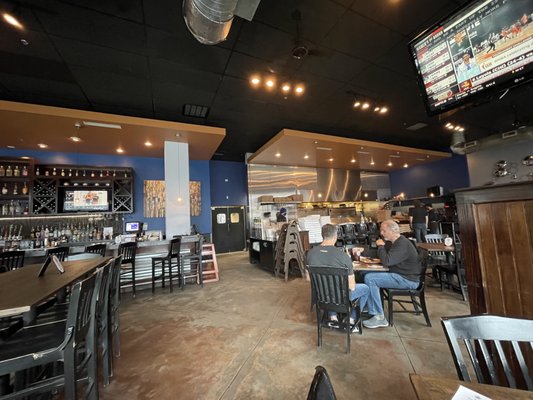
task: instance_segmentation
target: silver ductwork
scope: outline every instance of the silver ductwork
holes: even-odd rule
[[[233,21],[234,15],[240,16],[246,19],[251,20],[260,0],[220,0],[183,0],[183,14],[185,22],[189,30],[198,41],[203,44],[212,45],[222,42],[227,38]]]
[[[453,132],[450,148],[453,153],[464,155],[492,147],[512,143],[529,142],[533,141],[533,127],[528,126],[526,127],[521,127],[515,130],[499,134],[492,135],[485,138],[474,141],[466,142],[465,137],[463,132]]]

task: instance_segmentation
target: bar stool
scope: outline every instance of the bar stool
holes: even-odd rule
[[[127,284],[131,283],[132,287],[132,294],[134,298],[136,295],[135,266],[137,243],[135,242],[126,242],[119,245],[118,251],[118,255],[122,256],[121,265],[121,277],[124,275],[131,274],[130,280],[121,281],[120,285],[121,287]]]
[[[0,253],[0,272],[4,272],[23,267],[24,261],[25,251],[21,250],[16,250],[14,251],[8,251]]]
[[[106,252],[107,248],[105,243],[103,244],[97,244],[86,246],[84,252],[86,253],[99,254],[103,257],[105,257]]]
[[[61,247],[51,248],[46,251],[46,256],[53,255],[55,255],[61,262],[65,261],[68,256],[70,248],[65,246],[66,247]]]
[[[203,235],[197,235],[197,240],[193,244],[191,248],[190,253],[182,254],[180,257],[181,266],[183,271],[186,264],[189,264],[190,269],[188,274],[183,273],[183,284],[185,285],[186,278],[192,277],[196,277],[197,284],[200,284],[203,288],[203,268],[202,259],[203,239]]]
[[[179,286],[183,289],[184,282],[180,264],[181,236],[171,239],[169,246],[169,251],[167,255],[162,257],[152,257],[152,293],[155,293],[155,280],[162,279],[162,287],[165,287],[165,268],[168,267],[168,274],[170,290],[171,292],[173,291],[172,278],[172,270],[173,266],[177,267],[177,276],[179,280]],[[155,271],[157,267],[161,267],[161,275],[156,276]]]

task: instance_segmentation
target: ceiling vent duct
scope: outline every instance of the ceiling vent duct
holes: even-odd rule
[[[512,131],[493,135],[477,140],[469,142],[465,142],[465,137],[463,132],[454,132],[452,136],[450,148],[453,153],[464,155],[492,147],[505,144],[512,143],[531,142],[533,139],[533,127],[529,126],[524,126]]]
[[[227,38],[235,15],[239,16],[248,20],[252,19],[260,0],[183,0],[183,14],[185,22],[189,30],[198,41],[203,44],[212,45],[222,42]]]

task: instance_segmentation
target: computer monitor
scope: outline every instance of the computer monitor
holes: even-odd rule
[[[130,234],[134,233],[136,234],[142,231],[142,222],[138,221],[131,221],[125,223],[125,233],[129,233]]]

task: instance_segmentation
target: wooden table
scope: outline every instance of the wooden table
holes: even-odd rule
[[[105,264],[112,257],[101,257],[93,259],[65,262],[63,264],[65,272],[61,275],[53,263],[49,265],[44,276],[38,277],[41,266],[40,264],[29,265],[12,271],[6,272],[0,274],[0,317],[5,317],[28,313],[36,306],[66,287],[70,285],[88,273]]]
[[[482,384],[471,382],[466,382],[458,380],[441,378],[414,374],[410,374],[410,379],[418,400],[450,400],[456,392],[460,385],[464,386],[481,394],[488,397],[492,400],[533,400],[533,392],[524,390],[511,389],[506,387]]]
[[[360,271],[381,272],[388,272],[390,268],[384,266],[380,264],[369,264],[353,262],[353,267],[354,271]]]
[[[455,251],[455,249],[453,245],[451,246],[447,246],[443,243],[416,243],[416,247],[426,250],[430,252],[434,251],[451,252]]]

